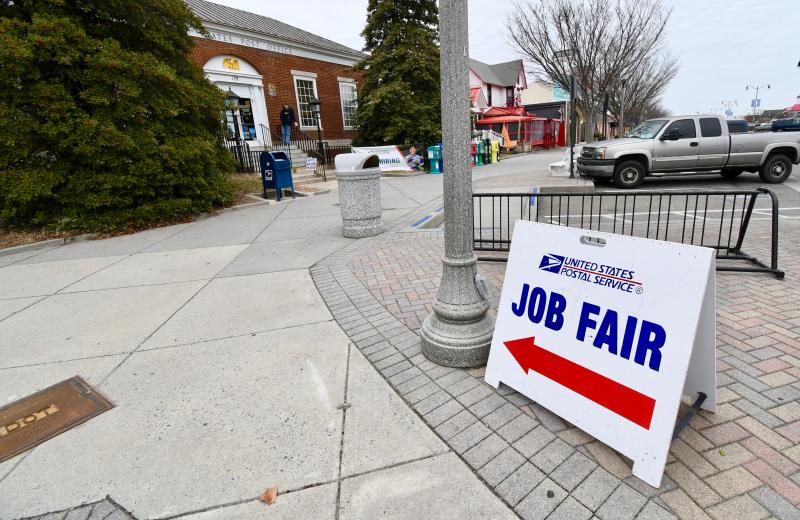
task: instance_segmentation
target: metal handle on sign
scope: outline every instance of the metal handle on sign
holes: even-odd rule
[[[586,245],[598,247],[604,247],[606,244],[606,240],[601,238],[591,237],[585,235],[580,237],[580,243]]]

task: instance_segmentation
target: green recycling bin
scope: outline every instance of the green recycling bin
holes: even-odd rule
[[[430,166],[429,171],[430,174],[439,174],[443,172],[440,167],[440,163],[442,158],[441,145],[435,145],[428,147],[428,157]]]
[[[478,141],[476,146],[477,150],[476,155],[476,165],[481,166],[479,165],[484,165],[484,145],[483,141]]]

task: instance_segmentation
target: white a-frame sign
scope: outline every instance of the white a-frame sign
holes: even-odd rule
[[[705,393],[704,410],[716,410],[715,331],[715,254],[713,249],[523,221],[516,222],[485,379],[496,388],[502,381],[633,460],[633,474],[651,485],[659,488],[670,446],[682,393],[692,399]]]

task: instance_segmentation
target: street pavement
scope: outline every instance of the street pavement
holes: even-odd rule
[[[701,413],[673,446],[664,486],[656,491],[630,475],[629,461],[505,386],[496,391],[482,383],[482,370],[444,369],[421,356],[417,331],[439,285],[442,230],[410,231],[409,224],[441,205],[441,175],[381,179],[386,234],[356,241],[341,236],[337,193],[230,211],[204,219],[126,236],[0,256],[0,404],[6,404],[78,373],[116,404],[115,408],[0,465],[0,519],[7,520],[59,512],[45,518],[340,519],[408,518],[644,519],[795,519],[800,517],[800,307],[794,269],[800,253],[800,176],[776,189],[783,203],[781,261],[788,279],[726,273],[718,275],[718,376],[722,406],[716,415]],[[564,156],[558,152],[527,155],[474,170],[475,186],[506,189]],[[732,181],[713,178],[648,182],[646,188],[757,186],[748,176]],[[504,265],[480,263],[496,301]],[[278,487],[278,500],[271,507],[256,499],[265,488]]]

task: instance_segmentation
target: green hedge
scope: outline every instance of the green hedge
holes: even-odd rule
[[[231,157],[221,144],[222,93],[187,58],[193,44],[187,30],[202,27],[182,0],[156,0],[36,1],[18,0],[13,3],[0,2],[0,225],[16,227],[58,227],[62,229],[108,230],[176,218],[230,203],[234,193],[227,176],[234,168]]]

